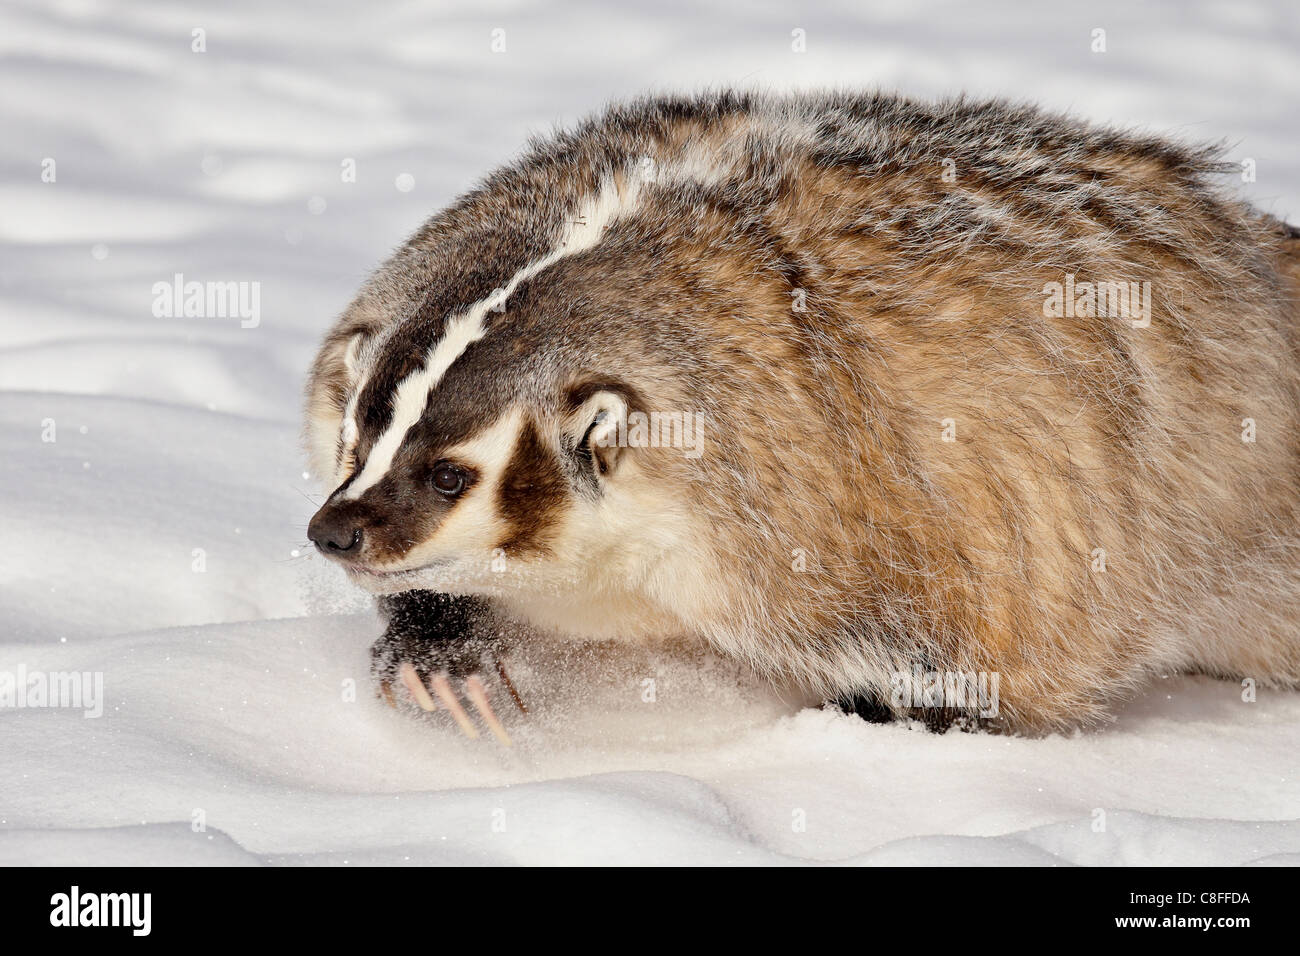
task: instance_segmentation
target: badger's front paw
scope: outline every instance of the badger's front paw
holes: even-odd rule
[[[504,631],[492,609],[479,599],[415,590],[380,598],[379,607],[387,622],[386,632],[371,648],[372,671],[381,695],[393,706],[408,700],[426,711],[446,710],[465,734],[476,738],[479,733],[461,701],[467,701],[501,743],[510,742],[489,701],[489,694],[501,700],[508,698],[523,712],[528,712],[499,660]]]
[[[386,631],[370,648],[371,672],[381,688],[398,680],[402,663],[410,664],[424,681],[438,672],[460,680],[481,669],[491,660],[491,649],[486,642],[471,639],[435,639],[410,629],[390,625]]]
[[[439,640],[391,626],[371,647],[371,670],[381,696],[395,709],[401,701],[409,700],[425,711],[445,710],[461,730],[472,739],[480,736],[462,701],[462,696],[480,716],[487,727],[503,744],[510,745],[510,739],[488,700],[490,696],[509,698],[525,714],[526,708],[496,655],[493,643],[469,638]]]

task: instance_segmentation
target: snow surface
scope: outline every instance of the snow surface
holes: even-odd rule
[[[190,2],[186,0],[10,0],[0,11],[0,496],[0,670],[103,672],[105,715],[56,708],[0,710],[0,863],[920,863],[1231,864],[1300,862],[1300,694],[1263,692],[1249,704],[1234,683],[1175,676],[1159,681],[1101,731],[1040,739],[921,732],[793,706],[722,660],[679,654],[613,655],[594,648],[524,662],[516,673],[535,714],[511,722],[516,748],[464,741],[445,723],[388,710],[370,696],[366,651],[379,626],[365,599],[305,547],[305,523],[317,501],[297,448],[299,387],[316,340],[368,271],[424,218],[536,134],[622,95],[732,83],[769,88],[874,85],[928,95],[963,90],[1028,98],[1098,119],[1233,143],[1232,158],[1256,160],[1258,181],[1241,187],[1259,206],[1295,222],[1300,211],[1298,8],[1240,3],[1029,5],[832,2],[811,10],[788,3],[511,4]],[[261,282],[261,322],[154,317],[152,285],[179,273],[192,280]],[[1095,27],[1107,30],[1107,53],[1089,52]],[[207,53],[190,52],[193,28],[206,29]],[[356,159],[357,182],[340,182],[343,159]],[[791,52],[793,29],[806,30],[807,53]],[[494,28],[505,29],[506,53],[489,51]],[[41,182],[43,159],[56,160],[57,182]]]

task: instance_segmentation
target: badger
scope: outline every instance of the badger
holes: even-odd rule
[[[995,730],[1033,735],[1095,724],[1155,676],[1190,671],[1287,689],[1300,683],[1300,232],[1234,197],[1222,148],[1091,125],[1025,105],[954,98],[932,103],[882,93],[768,94],[724,91],[619,104],[569,130],[530,142],[521,156],[426,222],[365,284],[324,339],[309,376],[306,431],[312,466],[328,495],[308,526],[312,542],[377,599],[387,628],[372,649],[375,676],[388,694],[400,673],[414,696],[476,678],[511,641],[686,641],[743,663],[776,684],[873,719],[922,718],[935,727],[972,719]],[[992,676],[997,706],[916,693],[918,681],[950,691],[954,677]]]

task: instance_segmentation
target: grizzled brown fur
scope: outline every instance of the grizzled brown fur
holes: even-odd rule
[[[351,558],[367,587],[469,595],[545,634],[616,639],[695,638],[813,694],[890,702],[898,673],[912,669],[1000,675],[999,727],[1036,732],[1093,722],[1157,671],[1194,670],[1292,688],[1300,679],[1300,243],[1292,230],[1231,197],[1218,151],[1084,124],[1027,107],[960,100],[926,103],[881,94],[774,97],[728,93],[625,105],[539,143],[423,226],[367,284],[324,342],[311,377],[308,428],[315,470],[335,493],[322,513],[348,509],[376,546]],[[587,439],[590,429],[636,410],[692,411],[708,424],[700,458],[665,447],[623,447],[608,458]],[[1047,288],[1076,281],[1149,284],[1149,315],[1090,313],[1086,305],[1047,315]],[[450,505],[427,490],[429,468],[460,455],[480,478]],[[379,480],[353,501],[345,489],[369,466]],[[398,387],[423,371],[429,389],[399,400]],[[388,465],[383,436],[405,436]],[[419,418],[408,430],[393,424],[411,407]],[[496,553],[508,571],[485,571]]]

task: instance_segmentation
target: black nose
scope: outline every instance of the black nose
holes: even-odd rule
[[[308,536],[320,551],[328,555],[343,555],[352,556],[359,553],[363,534],[361,529],[345,516],[340,515],[336,512],[321,511],[309,523]]]

